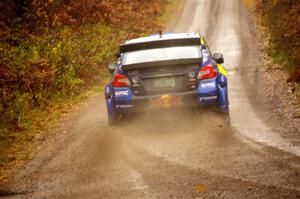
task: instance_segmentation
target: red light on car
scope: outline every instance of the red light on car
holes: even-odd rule
[[[112,86],[115,87],[126,87],[130,86],[130,82],[127,76],[126,76],[122,74],[115,74],[114,78],[112,82]]]
[[[199,70],[198,75],[198,79],[208,79],[216,77],[216,73],[217,74],[213,66],[212,65],[208,65],[203,67]]]

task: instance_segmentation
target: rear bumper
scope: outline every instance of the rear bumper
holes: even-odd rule
[[[217,93],[214,92],[206,95],[207,96],[199,96],[197,89],[192,91],[173,93],[158,95],[154,95],[138,96],[132,95],[131,100],[120,100],[114,99],[114,107],[117,112],[139,112],[144,110],[165,108],[169,108],[182,106],[184,107],[201,106],[214,105],[218,105],[218,98]]]
[[[196,90],[192,90],[192,91],[181,92],[175,93],[170,93],[166,95],[173,96],[179,96],[184,97],[195,96],[195,97],[197,96],[197,92]],[[137,96],[133,96],[133,101],[148,100],[160,98],[163,95],[159,94],[161,95],[153,95]]]
[[[111,90],[106,92],[106,96],[110,98],[112,102],[112,106],[115,111],[120,112],[138,112],[146,109],[153,108],[171,107],[180,106],[205,106],[214,105],[219,107],[223,111],[228,111],[228,103],[227,86],[225,83],[223,86],[219,84],[217,78],[212,78],[214,79],[202,80],[200,81],[198,87],[194,90],[182,92],[169,93],[165,94],[155,95],[149,95],[139,96],[133,95],[130,88],[125,87],[121,88],[111,88]],[[108,94],[111,93],[111,95]]]

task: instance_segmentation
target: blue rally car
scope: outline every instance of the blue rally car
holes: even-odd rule
[[[164,108],[179,106],[215,106],[226,115],[229,111],[229,107],[226,70],[221,65],[224,61],[222,53],[215,53],[212,55],[203,37],[198,33],[161,33],[153,35],[130,40],[120,45],[120,52],[117,64],[109,64],[109,70],[113,75],[112,79],[105,87],[105,99],[107,104],[108,120],[109,124],[113,124],[117,123],[124,113],[133,112],[138,112],[150,107],[166,107]]]

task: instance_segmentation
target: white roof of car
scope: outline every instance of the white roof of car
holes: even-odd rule
[[[134,39],[128,40],[124,43],[127,44],[131,44],[147,42],[154,41],[168,40],[177,39],[182,39],[195,38],[199,38],[202,36],[198,33],[165,33],[161,35],[159,34],[151,35],[146,37],[142,37]]]

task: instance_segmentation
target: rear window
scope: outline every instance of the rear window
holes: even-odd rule
[[[130,52],[125,53],[122,62],[123,65],[137,64],[142,63],[152,62],[159,61],[175,60],[180,59],[192,59],[201,58],[202,54],[201,56],[200,46],[181,46],[179,47],[174,47],[160,48],[143,50]]]

